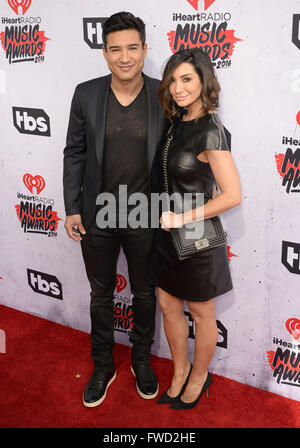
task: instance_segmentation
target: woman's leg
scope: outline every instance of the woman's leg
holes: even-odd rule
[[[164,327],[166,336],[170,349],[174,365],[174,370],[171,384],[167,392],[170,397],[174,397],[178,395],[188,375],[190,367],[190,363],[188,357],[188,338],[189,330],[187,320],[183,312],[183,301],[159,288],[157,288],[159,303],[163,316]]]
[[[218,337],[218,333],[216,321],[214,299],[203,302],[188,302],[188,306],[195,324],[195,333],[194,360],[193,369],[188,383],[181,397],[183,402],[193,402],[199,395],[207,376],[208,368],[210,362],[214,354]]]

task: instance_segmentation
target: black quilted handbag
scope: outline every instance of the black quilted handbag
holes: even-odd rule
[[[183,260],[203,251],[221,246],[225,246],[227,244],[226,233],[224,232],[220,218],[217,216],[204,220],[204,230],[201,237],[191,238],[190,233],[196,230],[197,222],[191,223],[179,228],[171,228],[170,231],[172,239],[177,255],[180,260]],[[173,137],[172,133],[173,127],[172,125],[168,133],[162,157],[163,174],[165,191],[167,193],[168,203],[168,211],[170,209],[167,172],[167,160],[169,147]]]

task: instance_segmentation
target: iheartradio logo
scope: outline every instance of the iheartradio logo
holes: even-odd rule
[[[300,320],[295,318],[289,318],[286,323],[286,327],[289,332],[297,342],[300,342]]]
[[[39,175],[33,176],[31,174],[27,173],[23,175],[23,181],[28,190],[33,194],[34,194],[33,189],[34,187],[36,190],[36,194],[38,194],[44,189],[45,185],[45,181],[42,176]]]
[[[57,211],[53,209],[54,205],[54,200],[51,198],[43,197],[39,196],[46,184],[44,178],[40,175],[33,175],[27,172],[23,176],[23,183],[30,192],[32,196],[18,192],[16,197],[20,200],[15,206],[18,219],[24,232],[29,233],[48,235],[48,237],[57,237],[58,222],[62,220],[58,215]]]
[[[126,288],[127,284],[125,277],[120,274],[117,274],[116,276],[117,280],[116,283],[116,287],[117,293],[121,292],[122,290]]]
[[[199,0],[187,0],[190,5],[196,10],[200,9],[199,8]],[[215,1],[216,0],[204,0],[204,10],[208,9]]]
[[[273,376],[276,380],[278,384],[290,385],[293,386],[300,387],[300,320],[294,317],[288,319],[285,325],[287,330],[298,343],[287,342],[274,336],[273,339],[273,343],[277,345],[276,351],[272,350],[267,351],[268,362],[273,372]]]
[[[31,1],[33,0],[8,0],[8,2],[9,6],[13,9],[16,14],[19,15],[19,11],[23,11],[20,13],[24,15],[26,11],[27,11],[31,4]]]

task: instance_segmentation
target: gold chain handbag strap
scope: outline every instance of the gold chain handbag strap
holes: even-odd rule
[[[167,133],[166,140],[162,156],[162,165],[163,171],[164,185],[164,189],[167,194],[167,209],[169,212],[170,208],[169,191],[168,185],[167,164],[168,156],[168,152],[171,142],[173,139],[173,134],[174,124],[173,122]]]

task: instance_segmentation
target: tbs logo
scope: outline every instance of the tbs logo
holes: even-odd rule
[[[24,108],[18,107],[12,107],[13,115],[13,121],[14,125],[19,132],[24,134],[28,134],[46,136],[50,136],[50,120],[48,116],[43,109]]]
[[[228,345],[228,332],[225,326],[218,320],[215,322],[217,323],[218,333],[218,340],[216,345],[225,349],[227,349]],[[186,315],[189,327],[189,334],[188,338],[195,339],[195,325],[192,317],[190,312],[184,311],[185,316]]]
[[[95,49],[99,49],[103,48],[102,37],[102,26],[107,19],[107,17],[102,17],[100,18],[83,18],[83,24],[84,40],[88,45],[90,48]]]
[[[32,288],[34,292],[46,295],[50,297],[58,299],[63,300],[62,286],[59,280],[54,276],[44,273],[37,271],[32,270],[27,268],[28,285]]]

